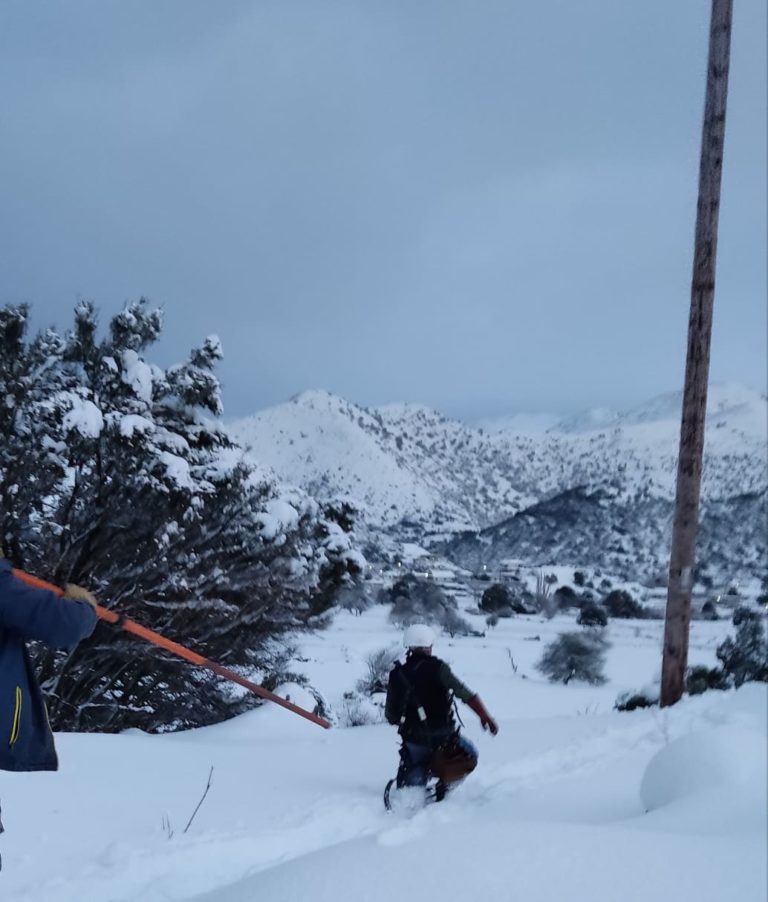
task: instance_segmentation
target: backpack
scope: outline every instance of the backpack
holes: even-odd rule
[[[402,732],[412,733],[423,728],[431,730],[449,726],[452,695],[438,683],[437,672],[442,665],[440,659],[430,656],[415,663],[416,673],[409,673],[409,664],[414,668],[413,661],[409,659],[406,663],[395,662],[390,673],[386,707],[386,718],[390,724],[399,726]]]
[[[386,719],[392,725],[401,725],[405,722],[408,705],[413,690],[410,682],[404,672],[403,665],[400,661],[396,661],[390,672],[388,684],[386,704]]]

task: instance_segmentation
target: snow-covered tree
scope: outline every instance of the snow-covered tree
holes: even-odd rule
[[[587,601],[582,606],[579,614],[577,618],[577,623],[582,626],[591,627],[606,627],[608,623],[608,618],[605,609],[594,601]]]
[[[26,308],[0,309],[0,397],[5,399],[0,450],[0,511],[3,547],[17,564],[60,583],[77,582],[92,588],[107,605],[229,666],[263,670],[269,666],[269,640],[285,628],[301,626],[358,572],[361,561],[338,517],[298,491],[287,492],[248,463],[217,420],[222,408],[215,366],[222,356],[219,340],[211,336],[180,365],[165,370],[146,361],[145,354],[162,332],[162,313],[143,300],[129,305],[110,321],[105,338],[100,339],[95,308],[86,302],[76,308],[74,329],[65,338],[49,331],[26,341]],[[216,679],[108,626],[103,626],[68,659],[42,650],[37,656],[54,726],[78,729],[120,729],[132,725],[153,729],[212,722],[253,703]]]
[[[536,666],[538,670],[548,677],[551,682],[561,682],[566,685],[573,679],[596,685],[606,682],[603,671],[608,643],[601,632],[594,630],[564,633],[547,646],[541,659]]]
[[[439,626],[452,636],[473,634],[472,626],[458,613],[458,606],[454,597],[448,594],[438,585],[429,580],[422,579],[412,574],[408,574],[395,582],[391,588],[381,590],[379,598],[380,603],[392,603],[390,614],[390,622],[402,628],[414,623],[427,623]]]
[[[768,681],[768,644],[763,615],[742,605],[734,613],[733,622],[736,627],[736,636],[725,639],[718,647],[716,654],[722,664],[725,674],[732,678],[737,687],[750,680],[761,681]]]

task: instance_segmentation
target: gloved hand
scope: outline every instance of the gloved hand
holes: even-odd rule
[[[70,600],[85,601],[95,607],[98,603],[97,600],[93,594],[87,590],[75,584],[68,583],[65,587],[64,598]]]
[[[491,734],[495,736],[498,732],[498,725],[488,712],[478,695],[474,695],[467,703],[480,719],[483,730],[490,730]]]

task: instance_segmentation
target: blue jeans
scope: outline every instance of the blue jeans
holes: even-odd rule
[[[401,763],[398,771],[397,786],[425,786],[429,776],[429,766],[434,753],[441,743],[437,742],[433,745],[429,745],[403,741],[400,752]],[[459,747],[477,760],[479,755],[473,743],[459,735],[456,741]]]

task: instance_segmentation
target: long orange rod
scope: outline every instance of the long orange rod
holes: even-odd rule
[[[278,696],[261,686],[244,678],[235,672],[200,655],[180,644],[168,639],[128,618],[124,618],[108,609],[96,604],[96,612],[99,618],[153,644],[163,648],[189,662],[205,668],[228,680],[240,685],[262,698],[270,701],[326,729],[332,727],[329,721]],[[48,590],[60,596],[64,596],[64,590],[54,585],[18,569],[13,569],[13,575],[32,587]]]

